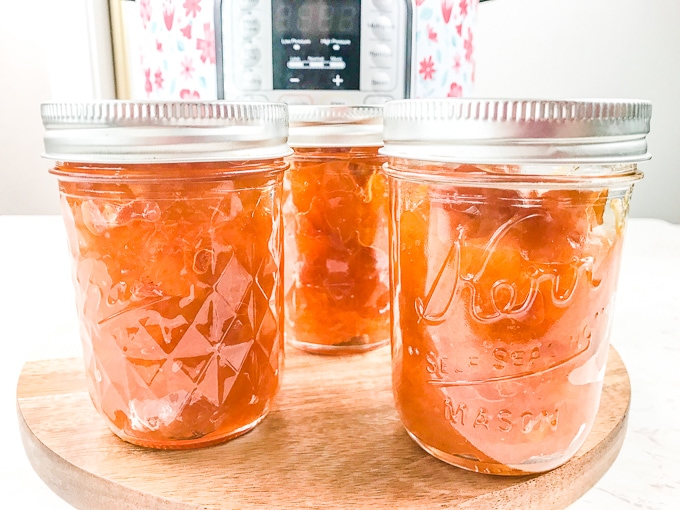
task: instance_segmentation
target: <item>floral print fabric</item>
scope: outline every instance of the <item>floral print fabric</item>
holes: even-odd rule
[[[126,19],[129,39],[129,75],[132,97],[136,99],[217,99],[214,17],[214,0],[140,0],[133,3]]]
[[[474,25],[477,12],[478,0],[416,0],[414,21],[415,39],[415,89],[412,96],[422,98],[460,97],[470,94],[474,80]]]

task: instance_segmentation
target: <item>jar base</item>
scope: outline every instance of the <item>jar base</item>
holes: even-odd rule
[[[435,458],[453,466],[470,471],[485,474],[503,476],[522,476],[533,475],[548,472],[562,465],[568,461],[571,455],[560,454],[542,457],[541,459],[529,459],[525,464],[515,465],[507,465],[496,462],[484,462],[470,455],[463,454],[459,455],[448,453],[427,445],[416,436],[407,430],[410,437],[424,450]]]
[[[217,445],[228,441],[245,434],[253,429],[267,416],[269,409],[266,409],[262,415],[252,422],[233,431],[226,433],[222,433],[216,432],[194,439],[169,440],[165,441],[153,440],[146,440],[131,436],[110,426],[111,431],[120,439],[131,444],[147,448],[165,450],[181,450],[194,449]]]
[[[289,338],[287,344],[297,349],[315,354],[334,356],[357,354],[371,351],[389,344],[390,340],[389,338],[377,342],[356,344],[347,344],[325,345],[299,341]]]

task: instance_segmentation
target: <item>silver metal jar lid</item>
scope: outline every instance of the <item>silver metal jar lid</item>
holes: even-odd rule
[[[647,150],[646,136],[649,132],[652,107],[650,102],[633,100],[549,100],[515,99],[451,98],[447,99],[421,99],[392,101],[385,104],[383,113],[385,146],[380,153],[390,156],[435,161],[450,161],[479,164],[562,163],[618,163],[643,161],[651,157]]]
[[[306,105],[289,105],[290,124],[289,145],[293,147],[378,147],[383,145],[383,135],[382,106]]]
[[[192,162],[209,161],[257,160],[282,157],[292,153],[287,144],[288,128],[287,104],[239,103],[220,101],[194,102],[183,101],[169,102],[137,101],[101,101],[84,103],[45,103],[40,106],[45,133],[44,137],[45,157],[68,162],[114,163]]]

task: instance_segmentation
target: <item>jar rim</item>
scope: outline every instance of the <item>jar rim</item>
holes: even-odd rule
[[[289,105],[290,120],[289,143],[291,147],[307,148],[314,147],[371,147],[383,145],[383,105]]]
[[[44,140],[45,158],[63,161],[98,163],[133,163],[256,160],[283,157],[291,153],[287,144],[288,128],[288,112],[286,104],[224,101],[147,101],[106,100],[77,103],[42,103],[41,114],[45,131]]]
[[[652,103],[646,100],[610,99],[507,99],[485,98],[447,98],[443,99],[417,99],[390,101],[383,108],[385,146],[381,152],[388,156],[469,163],[586,162],[596,163],[637,162],[649,159],[646,137],[650,130]]]

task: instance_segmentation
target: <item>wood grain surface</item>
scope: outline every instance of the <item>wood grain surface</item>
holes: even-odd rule
[[[288,349],[282,390],[269,416],[250,433],[220,445],[197,450],[173,451],[150,450],[124,443],[112,434],[93,407],[88,396],[82,360],[76,358],[27,362],[18,381],[17,400],[19,423],[25,450],[36,472],[58,495],[79,509],[94,509],[333,508],[436,508],[541,509],[564,508],[591,488],[614,462],[624,440],[630,396],[629,376],[618,354],[611,348],[598,419],[584,446],[569,463],[541,476],[497,477],[464,471],[439,461],[415,445],[401,425],[394,406],[391,388],[389,347],[368,353],[349,357],[321,357]]]

